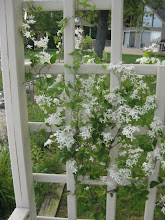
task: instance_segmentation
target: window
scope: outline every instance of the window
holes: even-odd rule
[[[143,18],[143,27],[162,27],[162,22],[158,17],[157,15],[153,13],[151,9],[147,6],[145,8],[145,14]]]
[[[135,47],[135,40],[136,32],[134,31],[130,31],[132,32],[124,32],[124,38],[123,43],[124,47]]]
[[[149,31],[151,32],[144,31],[141,36],[141,46],[142,48],[146,46],[148,46],[152,43],[155,43],[161,40],[161,32],[159,31]]]
[[[158,18],[158,16],[154,14],[153,25],[153,27],[160,27],[161,29],[162,25],[162,21]]]

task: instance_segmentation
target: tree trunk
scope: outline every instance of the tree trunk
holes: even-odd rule
[[[107,24],[108,20],[108,15],[109,11],[107,10],[105,11],[100,11],[99,15],[99,19],[97,33],[96,38],[95,51],[98,57],[102,58],[104,47],[105,49],[105,44],[107,37],[108,28]]]

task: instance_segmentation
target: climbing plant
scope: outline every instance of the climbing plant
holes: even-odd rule
[[[151,181],[150,188],[160,186],[164,181],[165,157],[165,138],[163,132],[164,126],[159,117],[153,115],[157,107],[156,102],[156,96],[153,92],[152,87],[148,85],[148,77],[136,74],[133,66],[126,66],[121,63],[116,65],[110,64],[106,65],[107,56],[105,52],[103,54],[103,59],[99,59],[94,51],[92,55],[84,55],[83,51],[86,44],[92,43],[92,39],[88,36],[83,36],[83,30],[81,26],[75,30],[75,50],[68,55],[73,56],[73,65],[64,64],[64,66],[70,74],[75,74],[75,84],[65,82],[63,75],[58,74],[55,78],[51,74],[42,75],[41,72],[42,67],[48,68],[59,60],[59,54],[62,53],[62,38],[63,32],[70,18],[64,18],[59,24],[59,30],[54,38],[58,51],[52,56],[45,51],[49,42],[49,38],[47,34],[39,40],[36,39],[34,31],[31,30],[31,24],[35,23],[35,18],[32,11],[42,9],[33,7],[33,3],[31,3],[29,12],[25,11],[22,35],[26,38],[30,56],[31,66],[36,71],[35,78],[36,92],[35,101],[45,114],[45,122],[48,127],[54,125],[59,129],[50,135],[49,139],[45,142],[45,146],[56,146],[58,150],[58,156],[64,164],[70,160],[70,165],[76,181],[76,189],[75,194],[78,195],[81,206],[85,208],[84,202],[90,197],[86,206],[92,212],[91,217],[95,219],[105,219],[105,201],[103,198],[107,192],[111,194],[118,191],[122,186],[129,186],[134,194],[138,196],[143,196],[147,201],[148,189],[148,178],[154,171],[157,161],[160,161],[161,169],[158,181]],[[103,69],[108,71],[108,75],[103,74],[99,75],[94,74],[78,75],[77,73],[81,66],[81,64],[91,63],[96,65],[101,64]],[[162,62],[157,59],[151,57],[152,52],[157,52],[157,46],[153,45],[149,49],[145,48],[145,57],[136,61],[140,63],[155,64]],[[85,184],[80,184],[80,177],[84,177],[88,176],[89,179],[101,181],[113,189],[108,192],[105,186],[92,187]],[[111,90],[109,73],[115,74],[119,82],[119,86]],[[112,149],[117,149],[119,155],[112,167],[111,165],[112,158],[111,154]],[[95,6],[86,0],[77,2],[84,7],[91,7],[91,10],[95,10]],[[159,204],[163,213],[165,213],[165,197],[160,195]],[[65,116],[66,112],[70,112],[71,121],[69,125],[65,126]],[[43,49],[37,54],[32,51],[33,47]],[[151,82],[155,87],[155,78],[151,77]],[[33,46],[27,42],[33,41]],[[43,65],[37,70],[39,65]]]

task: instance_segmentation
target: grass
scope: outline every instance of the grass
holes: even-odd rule
[[[136,59],[138,59],[144,56],[140,55],[136,55],[122,54],[122,60],[124,64],[134,64],[136,63]],[[51,49],[53,50],[47,50],[45,51],[52,55],[57,51],[55,50]],[[110,61],[110,53],[107,53],[107,61],[105,62],[109,63]],[[161,60],[165,60],[165,56],[160,55],[160,56],[157,57]],[[92,52],[85,52],[84,55],[92,55]],[[30,59],[29,55],[26,53],[25,54],[25,59]],[[61,56],[63,60],[63,53]],[[39,51],[36,51],[37,54]]]

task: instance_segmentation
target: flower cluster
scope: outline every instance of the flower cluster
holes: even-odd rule
[[[55,145],[64,162],[69,161],[69,167],[71,168],[76,180],[78,180],[78,176],[88,176],[95,180],[101,180],[110,187],[127,185],[139,181],[142,187],[146,187],[146,181],[149,175],[153,174],[156,163],[159,160],[163,171],[165,168],[165,142],[163,138],[163,130],[164,126],[158,117],[154,117],[154,112],[156,108],[156,97],[153,93],[152,89],[147,84],[148,78],[143,76],[136,76],[134,67],[120,64],[116,65],[110,64],[106,69],[111,73],[117,76],[120,86],[110,90],[110,77],[106,75],[76,75],[75,85],[65,83],[63,76],[59,75],[55,77],[47,76],[42,78],[44,89],[40,86],[41,80],[40,80],[38,93],[35,98],[36,102],[45,114],[45,122],[48,127],[53,125],[57,127],[57,131],[51,134],[45,145]],[[34,23],[33,18],[25,14],[24,35],[27,39],[31,39],[36,47],[43,48],[41,53],[32,58],[37,58],[41,64],[51,64],[51,56],[45,52],[49,40],[47,35],[37,41],[34,35],[30,30],[30,24]],[[78,49],[81,48],[81,44],[83,40],[83,28],[77,28],[75,32],[76,37],[76,46],[77,50],[72,54],[79,57],[73,61],[76,63],[75,70],[83,63],[95,63],[96,55],[92,56],[83,56]],[[158,63],[160,62],[156,59],[149,56],[136,61],[140,63]],[[57,33],[58,41],[58,48],[60,51],[61,45],[60,41],[63,30],[61,30]],[[112,158],[112,149],[118,150],[119,158]],[[154,44],[150,50],[145,49],[146,53],[156,52],[156,47]],[[70,116],[70,123],[65,124],[65,119],[66,111]],[[146,132],[142,141],[140,131],[145,128]],[[111,165],[111,160],[119,162],[119,166]],[[90,189],[87,185],[83,190],[90,191]],[[165,210],[163,205],[162,212]],[[90,42],[88,38],[85,41]]]
[[[135,69],[131,66],[126,67],[120,64],[115,66],[110,65],[108,70],[120,77],[121,87],[114,89],[111,93],[109,88],[110,81],[109,76],[100,76],[96,75],[82,76],[76,76],[76,81],[74,89],[70,86],[66,89],[63,77],[58,76],[48,88],[44,95],[38,96],[36,100],[37,102],[47,115],[44,121],[50,125],[58,126],[59,130],[54,133],[44,145],[56,143],[61,152],[67,152],[67,158],[71,160],[73,169],[75,175],[82,175],[82,171],[88,173],[88,166],[90,166],[91,172],[96,170],[100,173],[100,177],[107,172],[111,177],[114,180],[120,185],[133,178],[132,173],[135,168],[143,169],[146,177],[153,172],[155,164],[155,158],[163,160],[164,156],[157,147],[149,151],[146,156],[144,161],[139,163],[143,156],[144,150],[137,138],[140,132],[140,121],[147,117],[151,118],[148,128],[149,130],[146,134],[151,145],[155,136],[158,137],[160,131],[162,132],[163,126],[159,119],[152,114],[156,107],[156,98],[146,83],[145,77],[135,75]],[[118,139],[119,149],[119,157],[125,159],[125,168],[112,169],[108,169],[110,160],[109,154],[111,149],[115,147]],[[65,109],[71,112],[72,121],[69,126],[64,126],[65,114]],[[54,93],[48,96],[51,87],[52,90],[55,85]],[[55,111],[51,113],[52,106]],[[113,184],[113,182],[108,182],[109,185]],[[162,153],[163,147],[160,147]],[[73,95],[69,96],[68,92]],[[97,156],[101,154],[101,158]]]
[[[149,52],[147,53],[152,52],[154,53],[159,52],[159,45],[155,43],[151,43],[153,44],[148,47],[144,47],[143,50],[144,51]]]

